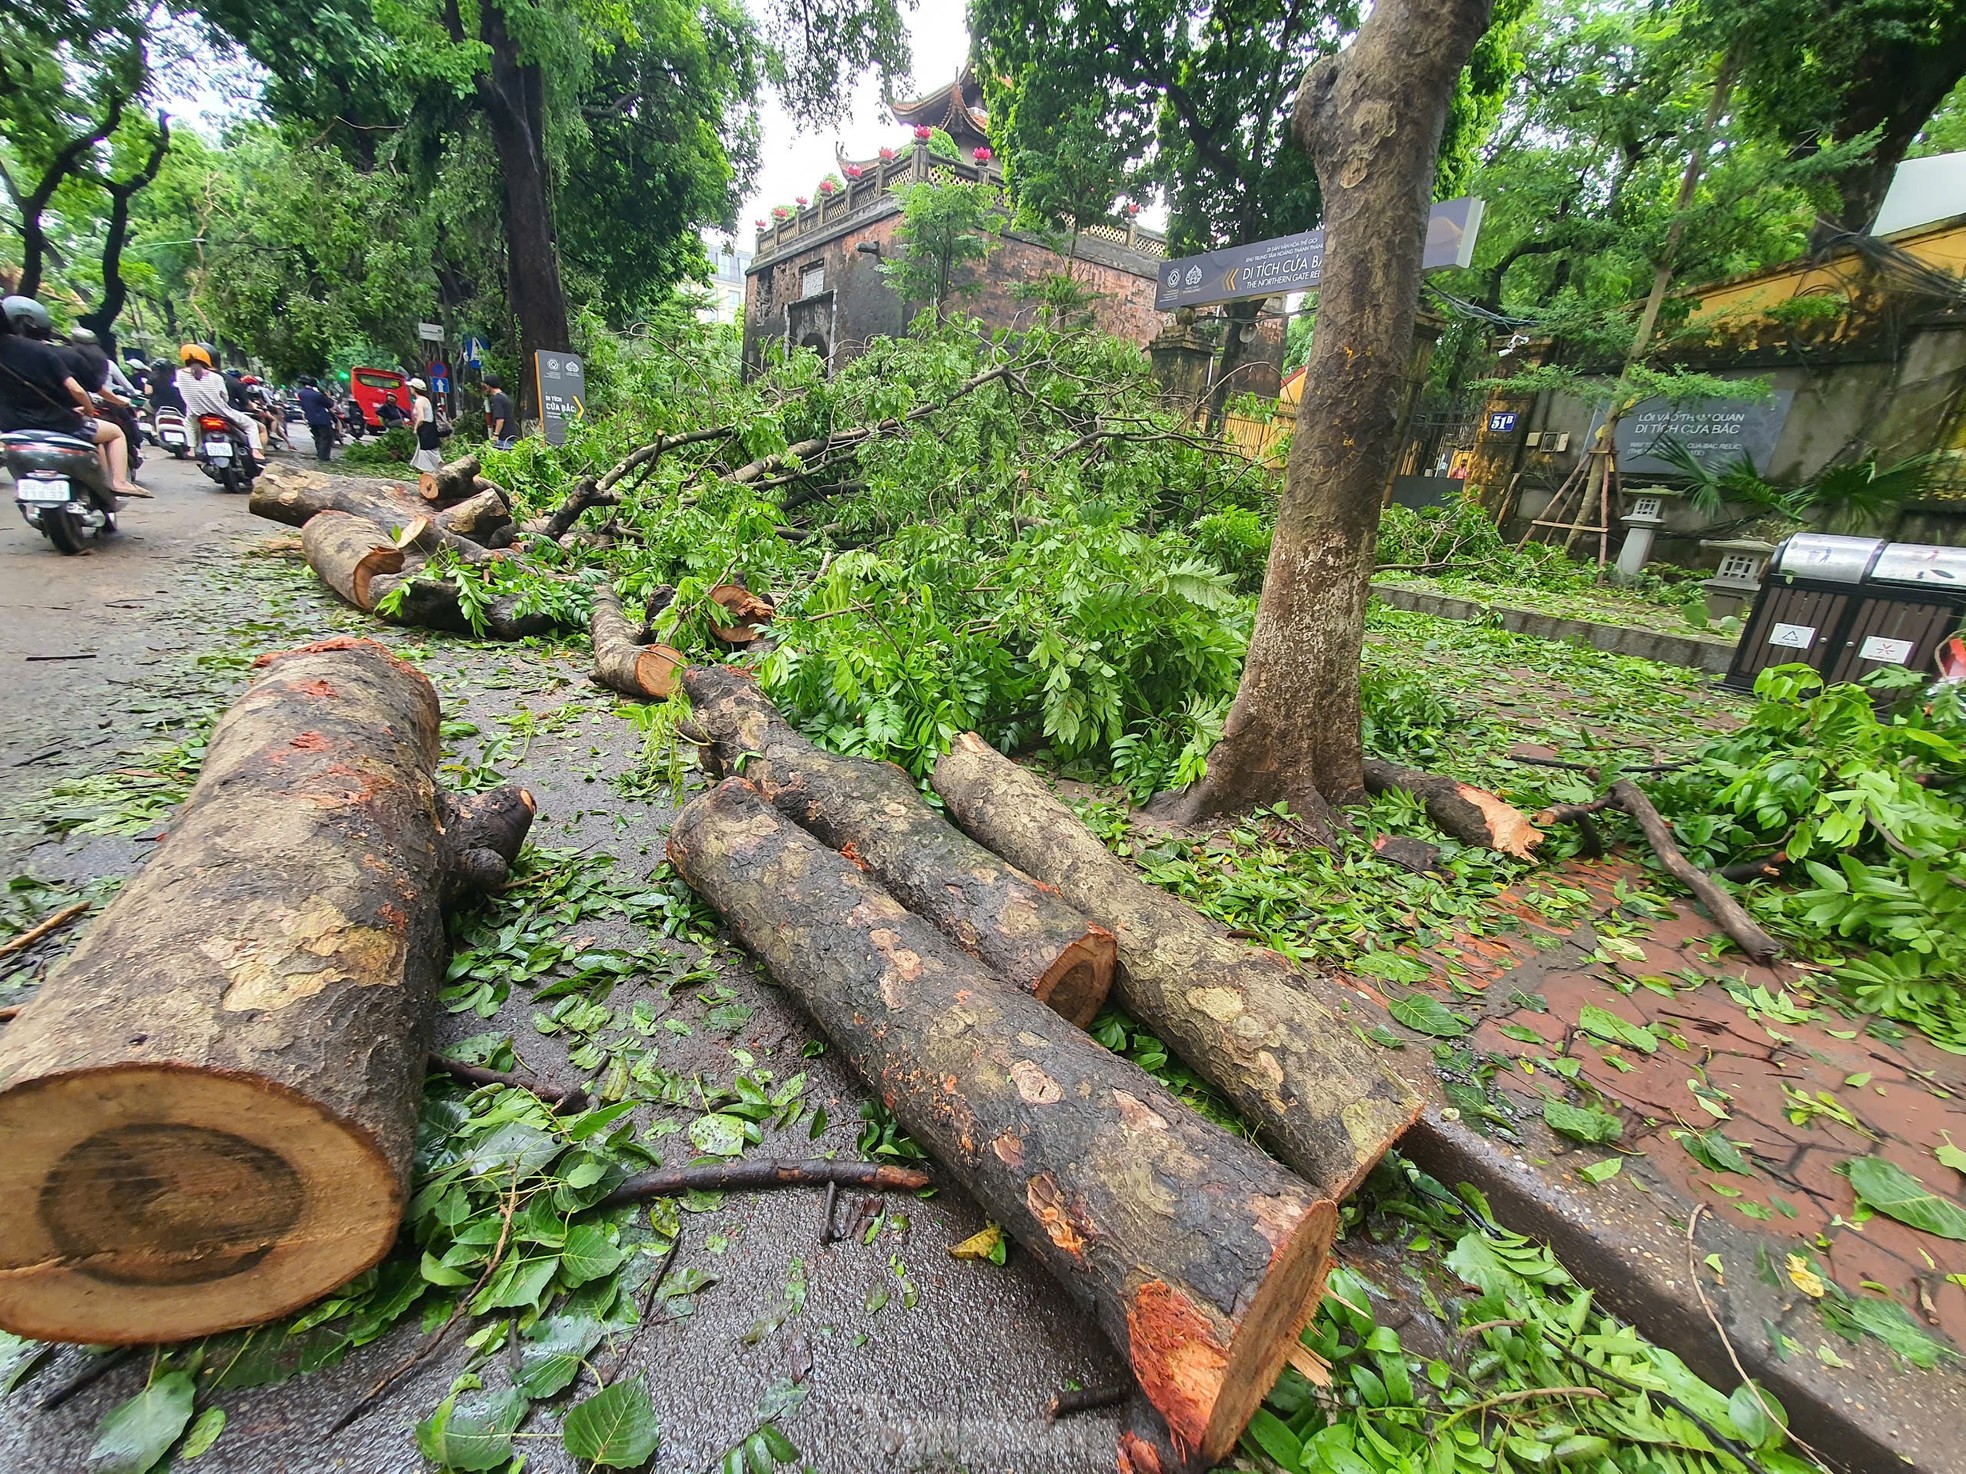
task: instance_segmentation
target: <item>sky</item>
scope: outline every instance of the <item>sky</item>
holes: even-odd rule
[[[799,196],[814,197],[819,179],[836,170],[835,142],[850,159],[871,157],[881,145],[898,146],[907,140],[907,131],[895,123],[883,104],[877,79],[869,74],[856,87],[849,112],[840,125],[803,131],[772,97],[761,106],[762,164],[755,186],[738,212],[738,246],[750,250],[755,232],[752,223],[778,204],[790,204]],[[969,47],[965,0],[921,0],[909,18],[914,96],[932,91],[955,79],[967,58]]]

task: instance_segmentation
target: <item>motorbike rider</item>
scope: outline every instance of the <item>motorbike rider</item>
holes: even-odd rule
[[[312,435],[318,462],[329,463],[336,435],[335,412],[332,400],[322,391],[312,376],[301,376],[298,402],[304,419]]]
[[[263,465],[265,460],[259,441],[259,428],[250,416],[231,405],[227,384],[232,383],[215,372],[211,352],[203,344],[189,343],[180,347],[180,358],[184,366],[176,377],[176,387],[185,404],[188,418],[202,414],[220,416],[239,431],[246,441],[253,459]]]
[[[96,334],[88,328],[76,327],[70,331],[68,353],[76,379],[95,402],[101,416],[114,422],[125,435],[129,468],[132,476],[141,464],[141,428],[131,400],[137,392],[102,347]]]
[[[149,377],[151,386],[150,397],[153,414],[160,409],[172,409],[182,416],[185,412],[185,404],[176,387],[174,368],[166,361],[160,359],[150,366]]]
[[[270,449],[276,445],[286,449],[292,448],[286,438],[282,424],[275,413],[272,397],[263,382],[255,376],[243,375],[236,379],[246,402],[246,410],[261,427],[264,442]],[[236,371],[228,370],[228,377]]]
[[[52,342],[52,323],[46,308],[33,298],[13,294],[0,303],[0,433],[34,430],[63,434],[94,443],[107,471],[112,489],[119,495],[149,496],[128,479],[127,443],[121,430],[111,421],[94,419],[94,406],[74,375],[72,360]]]

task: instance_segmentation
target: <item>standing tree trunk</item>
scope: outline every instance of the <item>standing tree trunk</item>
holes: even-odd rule
[[[440,709],[430,681],[371,642],[340,640],[277,656],[215,728],[199,780],[154,854],[0,1038],[0,1324],[19,1335],[89,1343],[156,1344],[266,1321],[317,1298],[378,1262],[395,1241],[408,1191],[416,1118],[445,946],[442,906],[473,887],[500,885],[533,816],[529,797],[512,789],[451,801],[436,786]]]
[[[23,194],[14,188],[11,175],[6,176],[9,190],[21,218],[22,266],[13,291],[24,296],[39,296],[44,259],[54,250],[41,221],[63,181],[80,172],[91,153],[117,129],[129,98],[119,92],[111,95],[103,120],[68,141],[56,152],[34,188]]]
[[[114,325],[128,299],[128,288],[121,276],[121,257],[128,238],[131,198],[154,181],[169,147],[170,133],[168,115],[160,110],[157,116],[157,135],[145,164],[128,180],[101,179],[97,181],[112,200],[101,255],[102,299],[92,311],[81,315],[76,321],[96,333],[105,351],[114,359],[118,356]]]
[[[519,388],[520,414],[537,411],[531,366],[534,352],[571,349],[569,317],[561,276],[544,151],[543,81],[537,63],[523,61],[497,0],[481,0],[479,38],[489,51],[489,67],[477,79],[478,95],[490,126],[504,189],[509,302],[518,323],[520,357],[524,370]]]
[[[1326,257],[1317,324],[1268,567],[1239,691],[1205,777],[1178,805],[1190,819],[1257,803],[1287,802],[1312,816],[1363,791],[1359,667],[1368,584],[1417,309],[1426,225],[1439,143],[1459,73],[1488,20],[1493,0],[1379,0],[1350,47],[1307,71],[1290,124],[1296,141],[1311,153],[1325,203]]]

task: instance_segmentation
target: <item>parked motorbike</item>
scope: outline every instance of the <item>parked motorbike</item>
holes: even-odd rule
[[[171,406],[157,406],[152,421],[152,437],[157,446],[175,458],[182,460],[190,457],[192,451],[184,413]]]
[[[261,468],[253,458],[245,435],[222,416],[202,414],[197,417],[198,445],[197,460],[201,470],[227,492],[248,493]]]
[[[117,503],[93,444],[83,439],[46,431],[20,431],[0,434],[0,454],[15,482],[16,502],[28,524],[38,529],[62,554],[71,555],[84,551],[88,539],[115,533]]]

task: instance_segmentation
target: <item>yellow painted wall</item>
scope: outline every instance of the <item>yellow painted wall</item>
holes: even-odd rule
[[[1698,300],[1691,319],[1695,321],[1725,313],[1742,313],[1811,295],[1834,293],[1852,294],[1863,287],[1871,272],[1856,252],[1846,252],[1821,264],[1800,261],[1744,277],[1692,289],[1684,294]],[[1894,237],[1889,242],[1929,267],[1966,278],[1966,218]]]

